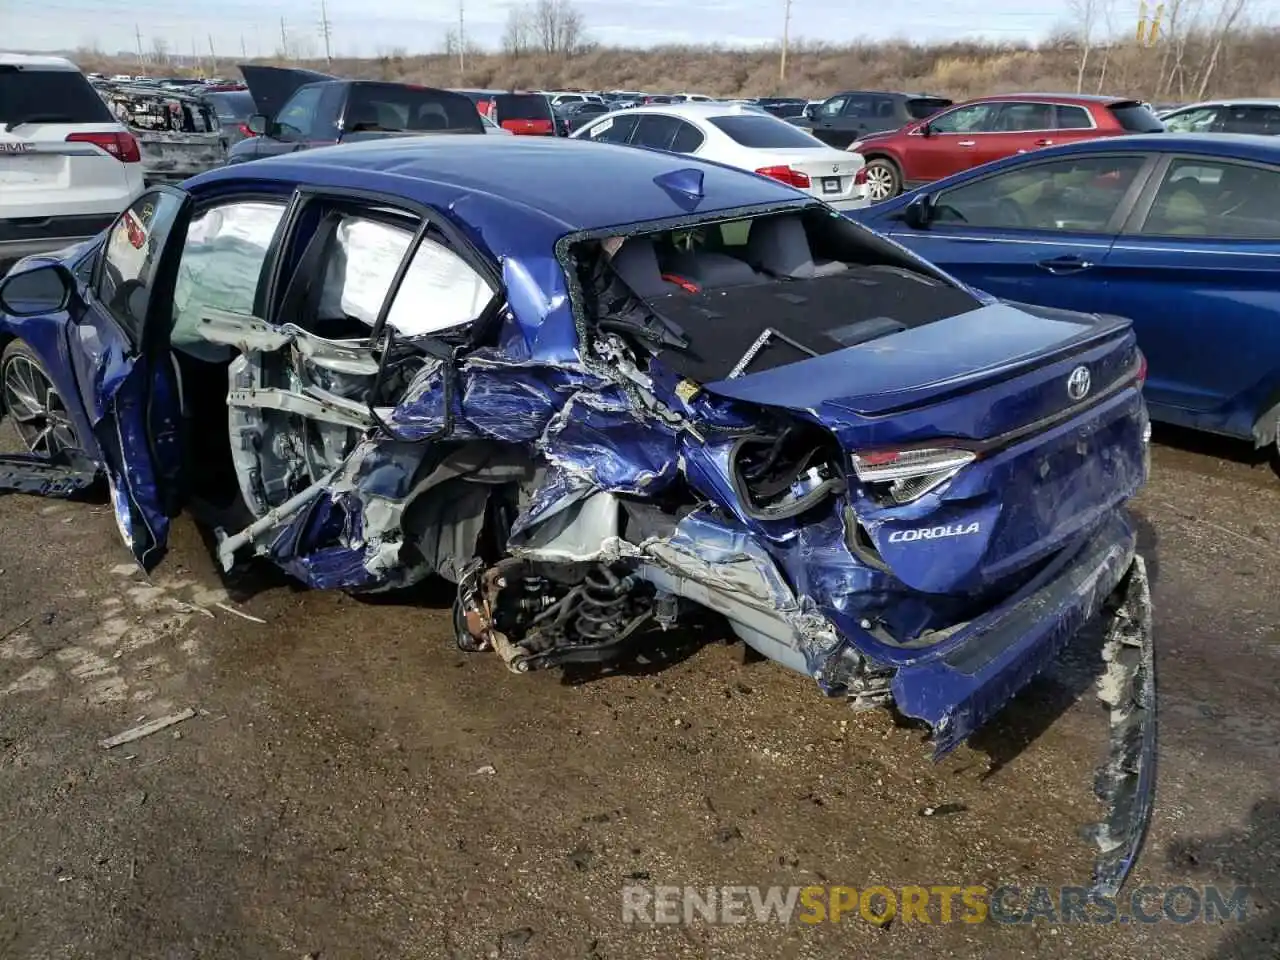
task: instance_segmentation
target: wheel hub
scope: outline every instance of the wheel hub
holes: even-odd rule
[[[63,401],[43,371],[28,357],[18,355],[10,358],[3,368],[0,385],[3,391],[4,409],[12,417],[20,437],[29,451],[38,456],[51,458],[61,452],[78,446],[73,426]]]

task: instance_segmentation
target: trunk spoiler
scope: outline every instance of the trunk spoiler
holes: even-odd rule
[[[258,112],[274,121],[277,113],[298,88],[310,83],[336,81],[340,78],[307,69],[249,64],[240,64],[239,68],[245,80]]]

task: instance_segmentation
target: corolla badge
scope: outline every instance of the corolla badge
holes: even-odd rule
[[[1075,368],[1070,374],[1067,380],[1067,391],[1070,399],[1077,402],[1083,400],[1088,394],[1091,388],[1091,375],[1089,370],[1086,366],[1082,365]]]
[[[910,529],[891,533],[888,538],[889,543],[913,542],[920,540],[929,540],[962,536],[974,534],[980,532],[980,525],[977,521],[967,524],[951,524],[927,528]]]

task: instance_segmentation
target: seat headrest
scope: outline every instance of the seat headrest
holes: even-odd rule
[[[815,266],[804,225],[798,216],[782,215],[759,219],[752,223],[747,245],[748,261],[758,269],[775,276],[799,279],[814,277]]]
[[[654,243],[646,238],[638,237],[628,237],[613,257],[611,263],[613,268],[634,293],[643,298],[659,296],[669,292],[670,288],[663,279]]]

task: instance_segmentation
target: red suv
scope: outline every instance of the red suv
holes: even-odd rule
[[[903,191],[1007,156],[1057,144],[1099,137],[1164,131],[1163,123],[1143,104],[1134,100],[1100,96],[1032,94],[1020,94],[972,99],[890,132],[866,135],[846,148],[863,156],[867,162],[857,178],[867,186],[867,195],[873,203],[888,199]]]

